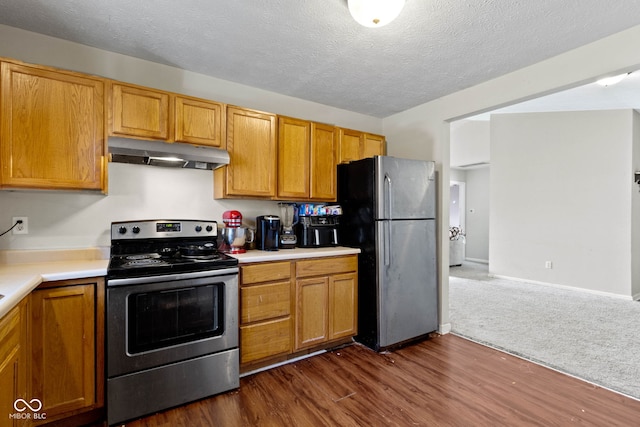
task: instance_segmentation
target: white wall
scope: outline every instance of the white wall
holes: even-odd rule
[[[388,150],[390,155],[400,155],[435,160],[440,174],[439,217],[447,220],[439,222],[440,276],[440,331],[449,331],[448,265],[449,261],[448,240],[443,243],[441,238],[448,235],[448,218],[449,201],[448,196],[450,153],[449,148],[450,135],[448,123],[470,116],[590,82],[608,74],[634,71],[640,67],[640,25],[533,65],[386,118],[383,122],[384,126],[383,132],[393,143]]]
[[[490,159],[490,122],[477,120],[462,120],[451,123],[450,138],[450,166],[454,167],[484,163],[489,163]]]
[[[192,218],[221,220],[221,213],[228,209],[239,209],[251,222],[257,214],[277,213],[275,202],[233,200],[229,201],[213,200],[213,172],[182,170],[111,164],[109,168],[109,196],[89,193],[29,191],[0,191],[0,232],[11,227],[11,216],[28,216],[30,234],[15,236],[10,234],[0,237],[0,249],[39,249],[105,246],[109,244],[108,231],[111,221],[150,218]],[[382,121],[376,118],[241,85],[170,67],[69,42],[6,26],[0,25],[0,56],[98,75],[123,81],[265,111],[297,117],[375,133],[382,133]]]
[[[640,194],[640,185],[634,183],[631,188],[632,207],[631,242],[632,274],[632,291],[633,299],[640,300],[640,197],[637,196]],[[640,114],[634,111],[633,118],[633,145],[630,170],[634,172],[640,172]]]
[[[490,209],[490,167],[486,166],[466,171],[466,202],[465,200],[466,211],[465,215],[466,221],[466,226],[465,231],[466,237],[465,258],[469,260],[481,262],[489,262]]]
[[[612,110],[608,111],[594,111],[491,115],[491,163],[490,273],[505,276],[627,296],[631,297],[631,190],[632,185],[630,160],[632,151],[633,110]],[[544,268],[547,261],[552,261],[552,269]]]

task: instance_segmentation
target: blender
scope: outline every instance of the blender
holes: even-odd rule
[[[279,203],[281,214],[281,229],[279,247],[282,249],[294,249],[297,244],[297,238],[293,227],[297,222],[297,218],[296,205],[293,203]]]

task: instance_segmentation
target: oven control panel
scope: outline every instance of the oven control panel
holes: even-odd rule
[[[140,221],[129,221],[113,222],[111,226],[111,240],[130,239],[143,239],[173,237],[187,238],[188,237],[217,237],[217,221],[195,220],[142,220]]]

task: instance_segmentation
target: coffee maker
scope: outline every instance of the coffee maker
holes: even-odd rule
[[[279,234],[281,225],[279,216],[267,215],[256,217],[256,227],[255,240],[257,249],[267,251],[277,251],[279,246]]]
[[[294,225],[297,224],[297,208],[296,204],[290,203],[278,203],[281,211],[281,227],[279,247],[283,249],[294,249],[297,244],[297,237],[294,230]]]

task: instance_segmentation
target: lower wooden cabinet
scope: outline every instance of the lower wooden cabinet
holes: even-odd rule
[[[0,425],[15,426],[24,426],[26,422],[14,407],[17,398],[28,400],[27,395],[27,352],[26,348],[27,340],[27,321],[28,299],[25,299],[0,320],[0,416],[2,420]]]
[[[269,262],[241,265],[240,280],[240,347],[241,371],[268,361],[296,356],[353,336],[357,333],[357,255],[349,255],[280,262]]]
[[[341,338],[357,334],[357,254],[352,256],[334,257],[297,261],[296,266],[296,305],[295,328],[295,345],[294,350],[299,350]]]
[[[4,421],[0,424],[24,427],[56,422],[62,425],[86,425],[103,419],[104,395],[104,278],[85,279],[43,283],[0,320],[0,415]]]
[[[30,385],[29,395],[40,400],[43,406],[41,412],[46,413],[46,419],[43,423],[73,416],[102,407],[104,402],[104,293],[104,279],[99,278],[91,280],[78,280],[58,282],[46,282],[31,293],[30,338]]]
[[[240,277],[240,364],[245,364],[280,355],[289,354],[292,348],[291,343],[291,261],[260,263],[241,266]]]

